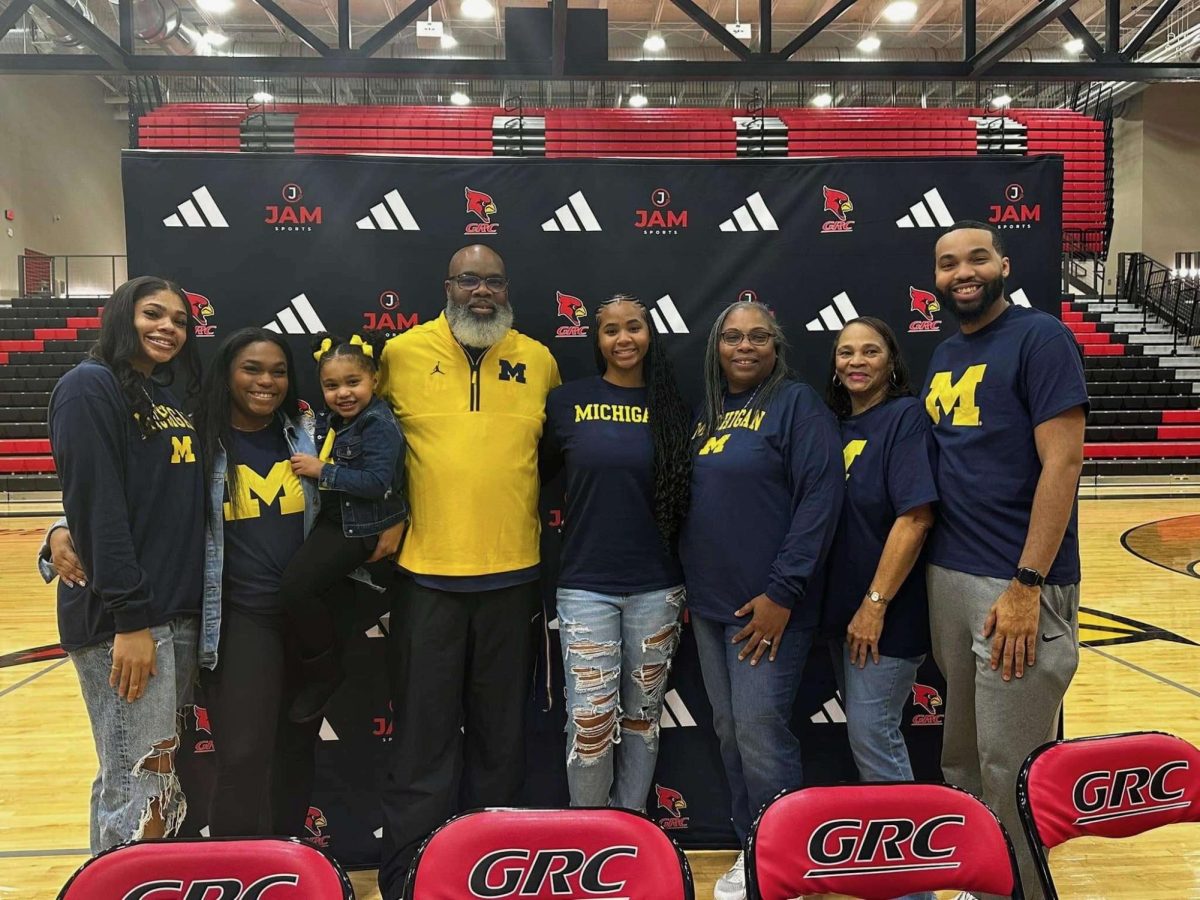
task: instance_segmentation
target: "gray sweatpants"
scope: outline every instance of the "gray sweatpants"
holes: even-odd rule
[[[1003,682],[1000,670],[990,669],[991,642],[982,635],[984,623],[991,606],[1008,585],[1009,580],[972,575],[929,564],[927,574],[933,655],[947,682],[941,767],[945,780],[982,798],[997,814],[1010,835],[1018,859],[1025,895],[1028,900],[1040,900],[1044,897],[1018,817],[1015,789],[1018,771],[1030,751],[1056,737],[1062,700],[1078,665],[1078,623],[1079,585],[1042,586],[1036,665],[1026,668],[1022,678]]]

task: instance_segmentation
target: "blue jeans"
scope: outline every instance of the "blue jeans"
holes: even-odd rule
[[[671,661],[678,645],[679,620],[685,595],[683,586],[637,594],[607,594],[561,587],[556,595],[564,664],[567,717],[567,773],[572,806],[614,806],[644,811],[656,764],[660,718]]]
[[[727,625],[692,615],[690,620],[696,640],[703,679],[713,713],[713,721],[731,794],[732,819],[736,835],[743,847],[755,816],[782,790],[801,787],[803,779],[800,742],[790,728],[792,710],[814,634],[810,629],[788,629],[781,638],[774,663],[765,654],[757,666],[751,666],[749,658],[739,662],[738,654],[744,645],[730,642],[743,625]]]
[[[846,714],[849,740],[861,781],[911,781],[913,777],[908,750],[900,729],[900,723],[913,683],[924,657],[902,658],[881,655],[878,665],[869,657],[863,669],[850,663],[849,648],[844,642],[831,642],[830,647],[838,682],[842,689]],[[932,893],[909,894],[900,900],[937,900]]]
[[[92,788],[90,808],[90,850],[94,855],[126,841],[140,839],[151,814],[151,803],[157,801],[168,837],[182,825],[186,814],[186,802],[173,767],[162,773],[143,768],[142,764],[178,747],[177,713],[189,700],[197,672],[199,618],[181,617],[150,630],[156,645],[157,674],[150,678],[144,694],[131,704],[119,698],[116,688],[109,686],[113,639],[71,652],[93,734],[99,766]],[[155,749],[169,740],[175,743],[170,750]]]

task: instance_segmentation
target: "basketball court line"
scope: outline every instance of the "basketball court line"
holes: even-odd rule
[[[0,851],[0,859],[17,858],[27,858],[73,856],[83,855],[91,857],[91,851],[87,848],[76,848],[74,849],[17,850]]]
[[[1162,683],[1176,688],[1194,696],[1200,698],[1200,692],[1190,687],[1186,686],[1153,672],[1138,665],[1111,654],[1093,646],[1081,645],[1081,647],[1150,677]]]
[[[61,666],[67,662],[67,659],[62,659],[53,663],[47,667],[8,687],[0,691],[0,698],[35,680]]]

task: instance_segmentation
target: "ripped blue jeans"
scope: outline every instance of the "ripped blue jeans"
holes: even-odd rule
[[[150,678],[146,691],[133,704],[120,699],[116,688],[109,686],[113,639],[69,652],[76,669],[93,734],[99,766],[91,791],[90,817],[90,850],[94,855],[129,840],[140,839],[155,810],[165,822],[165,836],[171,836],[182,824],[186,814],[186,802],[170,755],[179,746],[177,712],[190,698],[197,671],[199,622],[197,617],[180,617],[150,630],[156,645],[156,675]]]
[[[658,750],[659,724],[670,666],[679,641],[679,623],[685,595],[683,586],[637,594],[605,594],[584,590],[561,588],[557,591],[557,606],[564,663],[567,721],[567,776],[573,806],[615,806],[644,811],[653,779]]]

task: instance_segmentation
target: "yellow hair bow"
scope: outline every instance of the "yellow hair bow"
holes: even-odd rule
[[[361,351],[365,356],[373,358],[374,352],[373,346],[369,343],[363,340],[361,336],[356,334],[351,337],[349,343],[361,347]]]
[[[324,355],[332,349],[332,340],[329,338],[325,338],[313,353],[314,359],[319,362]]]

